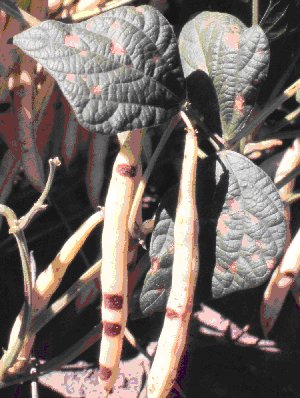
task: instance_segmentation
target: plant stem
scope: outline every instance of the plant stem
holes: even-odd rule
[[[258,25],[259,23],[259,0],[252,0],[252,26]]]

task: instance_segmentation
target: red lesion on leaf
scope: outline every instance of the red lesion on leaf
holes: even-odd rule
[[[240,205],[238,201],[234,198],[228,201],[228,207],[234,212],[239,212],[240,210]]]
[[[103,322],[103,330],[104,334],[110,337],[114,337],[118,336],[121,332],[121,324],[112,322],[104,321]]]
[[[253,86],[257,86],[260,85],[261,81],[257,79],[253,79],[255,80],[252,80],[252,84]]]
[[[244,234],[242,240],[241,244],[242,248],[246,248],[248,247],[250,242],[249,241],[249,240],[248,236]]]
[[[236,274],[237,273],[237,269],[238,263],[237,261],[233,261],[229,266],[228,268],[229,270],[232,274]]]
[[[259,261],[260,257],[257,253],[251,255],[251,260],[255,262]]]
[[[66,75],[66,80],[68,80],[68,81],[73,83],[75,82],[75,78],[76,78],[75,74],[72,74],[70,73]]]
[[[242,114],[244,113],[245,102],[245,98],[241,95],[237,95],[235,99],[234,106],[234,110]]]
[[[93,87],[92,87],[90,91],[91,91],[91,93],[97,96],[100,95],[102,90],[100,86],[98,85]]]
[[[110,28],[114,30],[117,29],[119,29],[121,26],[119,22],[118,21],[114,21],[111,25]]]
[[[155,63],[159,61],[160,61],[161,57],[158,55],[154,55],[151,59],[151,61]]]
[[[140,6],[136,7],[135,10],[139,13],[144,14],[144,7]]]
[[[212,24],[214,21],[214,17],[210,15],[204,22],[203,24],[205,28],[208,28],[210,24]]]
[[[73,48],[77,48],[80,47],[81,43],[81,39],[76,35],[67,35],[64,40],[64,44],[69,47]]]
[[[88,55],[88,51],[84,50],[83,50],[79,52],[79,55],[82,57],[87,57]]]
[[[99,366],[99,378],[103,381],[108,381],[112,374],[112,371],[107,367],[101,364]]]
[[[119,44],[119,43],[114,40],[113,39],[111,45],[110,49],[110,52],[115,55],[123,55],[127,53],[126,49]]]
[[[153,273],[157,272],[160,268],[160,261],[158,257],[155,257],[151,258],[151,272]]]
[[[94,26],[95,26],[95,22],[93,21],[89,21],[86,25],[86,29],[89,30],[93,30]]]
[[[272,259],[270,259],[266,261],[266,265],[269,270],[273,270],[276,264],[276,262],[274,258]]]
[[[215,268],[219,273],[223,273],[226,271],[224,269],[220,264],[216,263]]]
[[[226,222],[230,220],[230,216],[227,214],[222,214],[219,218],[218,220],[217,227],[218,232],[222,235],[226,235],[229,231],[230,229]]]
[[[257,224],[259,223],[259,219],[253,215],[251,214],[250,213],[249,217],[252,223]]]
[[[133,166],[125,164],[121,164],[117,166],[117,173],[121,175],[121,176],[128,177],[132,178],[136,176],[137,168],[136,166]]]
[[[226,33],[224,36],[224,40],[228,47],[232,49],[237,50],[239,49],[240,38],[240,34],[236,31],[234,31],[232,30],[233,33]]]
[[[110,294],[104,294],[103,299],[103,303],[105,308],[113,310],[121,310],[123,306],[123,297],[122,295]]]
[[[258,249],[262,249],[263,247],[264,246],[262,241],[258,240],[257,241],[256,239],[255,244]]]

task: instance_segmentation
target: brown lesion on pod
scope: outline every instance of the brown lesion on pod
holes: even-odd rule
[[[133,166],[126,164],[119,164],[117,167],[117,173],[121,175],[121,176],[128,177],[132,178],[136,176],[137,172],[137,166]]]
[[[123,297],[122,295],[112,294],[104,294],[103,299],[104,307],[108,309],[115,310],[121,310],[123,306]]]
[[[170,319],[177,319],[181,317],[181,315],[177,312],[174,310],[170,308],[167,308],[166,311],[166,317]]]
[[[111,369],[101,364],[99,366],[99,378],[103,381],[107,381],[111,377],[112,373]]]
[[[121,324],[112,322],[104,321],[103,322],[103,330],[104,334],[110,337],[114,337],[118,336],[121,332]]]

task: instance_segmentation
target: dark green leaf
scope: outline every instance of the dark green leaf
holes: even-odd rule
[[[248,29],[241,21],[232,15],[214,12],[203,12],[192,19],[182,29],[179,40],[180,53],[185,77],[188,78],[194,71],[202,70],[211,78],[217,95],[224,138],[229,141],[242,129],[250,116],[256,100],[259,86],[266,77],[269,63],[269,48],[268,41],[262,29],[258,25]],[[192,103],[197,93],[190,90],[188,94]]]
[[[197,287],[200,299],[219,298],[234,292],[255,287],[265,282],[282,255],[285,246],[286,228],[283,212],[283,207],[276,188],[270,179],[263,171],[244,156],[230,151],[223,151],[217,156],[210,157],[199,164],[197,182],[197,202],[200,225],[199,247],[200,255],[200,269]],[[146,277],[138,299],[141,313],[145,316],[157,311],[164,311],[171,284],[171,278],[174,248],[173,233],[178,186],[170,189],[165,195],[156,216],[156,225],[152,235],[150,247],[150,257],[151,267]]]
[[[170,24],[157,10],[148,6],[141,7],[121,7],[77,24],[66,24],[51,20],[45,22],[14,37],[14,43],[26,53],[42,64],[57,81],[62,91],[70,103],[79,122],[88,130],[106,134],[114,134],[122,131],[162,124],[178,112],[181,103],[185,97],[184,82],[175,35]]]

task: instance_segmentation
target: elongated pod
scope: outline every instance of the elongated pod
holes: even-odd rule
[[[102,319],[103,327],[99,363],[99,380],[102,387],[108,394],[112,387],[117,377],[125,327],[127,318],[127,298],[128,282],[127,263],[129,234],[128,233],[128,221],[134,193],[134,177],[136,173],[139,155],[140,156],[142,135],[140,130],[119,134],[119,139],[124,139],[114,164],[111,180],[105,203],[105,217],[102,238],[102,266],[101,271],[102,301]]]
[[[172,273],[172,284],[170,294],[167,305],[165,319],[162,331],[160,336],[156,353],[150,372],[148,380],[147,393],[148,398],[158,398],[167,397],[175,381],[178,367],[186,342],[189,321],[192,309],[194,293],[198,272],[198,249],[197,245],[198,237],[197,215],[195,194],[197,155],[198,148],[195,131],[189,127],[186,137],[178,202],[174,227],[174,257]],[[181,116],[186,119],[185,113]]]

